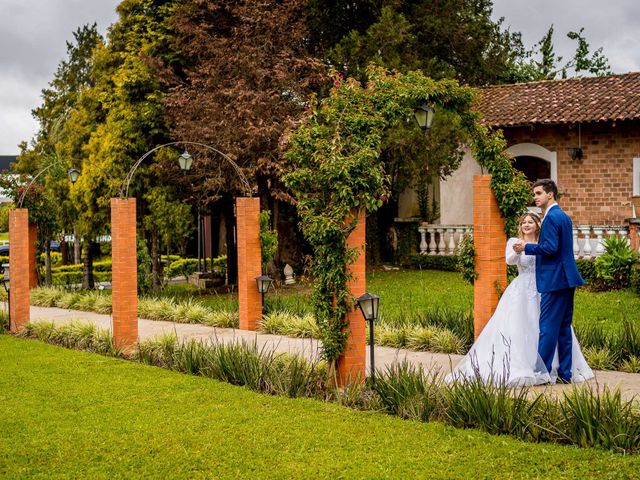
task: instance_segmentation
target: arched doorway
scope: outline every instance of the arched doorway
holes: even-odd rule
[[[539,145],[531,143],[520,143],[510,147],[505,151],[516,159],[514,163],[515,168],[524,173],[531,182],[541,178],[550,178],[557,182],[557,153],[549,150]]]
[[[534,182],[539,179],[547,178],[551,178],[551,167],[550,163],[540,158],[526,155],[516,157],[513,164],[515,168],[525,174],[525,175],[529,181]]]

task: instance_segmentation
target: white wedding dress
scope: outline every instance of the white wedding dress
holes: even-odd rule
[[[518,275],[505,290],[493,315],[467,354],[446,378],[447,382],[459,379],[480,377],[484,382],[505,383],[511,386],[537,385],[549,382],[555,383],[557,376],[557,351],[553,363],[552,372],[548,372],[538,352],[540,297],[536,287],[535,264],[535,256],[514,253],[513,246],[518,239],[512,238],[507,242],[506,253],[507,264],[518,266]],[[572,329],[573,336],[572,349],[572,381],[577,382],[588,380],[594,376],[580,349],[579,344]]]

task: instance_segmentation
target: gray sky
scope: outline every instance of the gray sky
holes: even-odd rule
[[[38,128],[31,116],[31,110],[40,104],[40,91],[47,86],[58,64],[66,55],[66,41],[72,41],[72,31],[85,24],[97,21],[100,32],[104,34],[108,26],[116,20],[115,8],[120,0],[0,0],[0,17],[2,24],[0,31],[0,155],[18,154],[18,143],[23,140],[29,140]],[[614,73],[640,71],[640,54],[638,28],[640,24],[640,1],[633,0],[494,0],[494,18],[505,17],[504,25],[523,33],[523,41],[527,47],[534,45],[554,23],[556,53],[570,58],[575,43],[566,38],[566,32],[585,27],[585,35],[592,49],[602,46]]]

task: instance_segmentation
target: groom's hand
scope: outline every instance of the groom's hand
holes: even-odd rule
[[[524,242],[520,240],[521,241],[516,242],[513,246],[514,251],[519,254],[523,252],[525,248],[525,244]]]

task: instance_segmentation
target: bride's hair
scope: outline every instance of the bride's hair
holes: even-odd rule
[[[541,222],[540,218],[536,213],[532,212],[527,212],[521,216],[518,220],[518,238],[524,239],[524,235],[521,228],[523,222],[527,217],[531,218],[534,222],[536,226],[535,234],[536,242],[538,239],[541,227]]]

